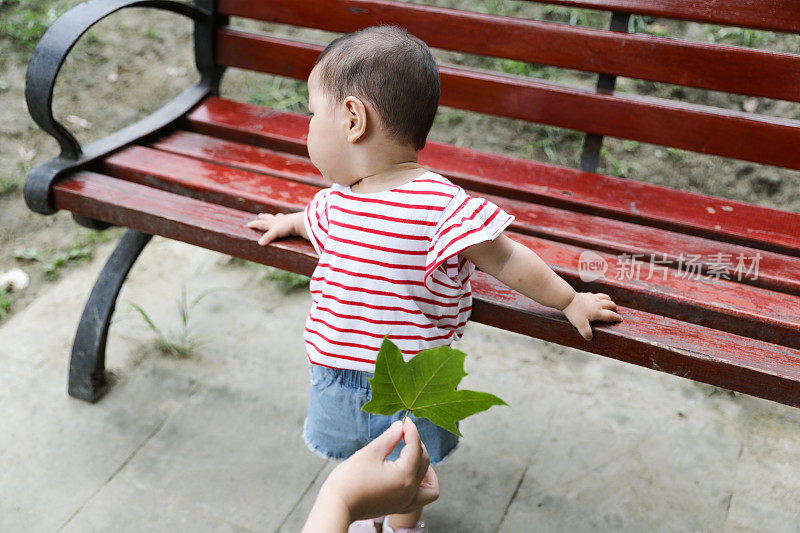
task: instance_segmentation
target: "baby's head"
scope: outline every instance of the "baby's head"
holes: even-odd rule
[[[309,107],[314,116],[309,132],[309,152],[314,160],[313,150],[325,146],[310,146],[315,121],[322,127],[321,113],[326,113],[333,122],[320,129],[321,134],[338,133],[345,127],[345,141],[350,143],[380,134],[388,142],[418,151],[423,148],[437,110],[440,92],[439,75],[437,64],[427,45],[402,28],[391,26],[375,26],[342,36],[331,42],[319,56],[309,78]],[[360,108],[365,116],[364,132],[353,140],[352,129]],[[330,151],[337,151],[337,147],[329,146]]]

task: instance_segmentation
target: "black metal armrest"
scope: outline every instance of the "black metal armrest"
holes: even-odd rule
[[[25,93],[29,113],[36,123],[59,142],[61,152],[59,156],[38,166],[28,174],[23,192],[27,206],[33,211],[42,214],[52,214],[56,212],[50,198],[50,189],[54,179],[67,170],[74,169],[158,130],[177,120],[209,94],[216,94],[225,67],[218,67],[214,61],[215,29],[221,23],[227,23],[227,18],[216,15],[216,0],[197,0],[191,5],[169,0],[90,0],[67,11],[49,28],[38,44],[28,64]],[[72,134],[53,117],[52,100],[55,81],[66,57],[79,39],[88,29],[108,15],[127,7],[150,7],[170,11],[194,19],[195,60],[201,79],[151,115],[83,148]],[[75,219],[82,223],[86,220]]]

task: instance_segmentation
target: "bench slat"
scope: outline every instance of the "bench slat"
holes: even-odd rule
[[[632,34],[429,6],[380,0],[349,0],[320,2],[316,0],[271,0],[267,3],[242,0],[220,0],[218,8],[224,14],[338,32],[352,32],[372,25],[391,24],[402,26],[432,47],[574,69],[755,96],[800,101],[800,93],[795,88],[800,82],[800,56],[710,43],[684,41],[642,34]]]
[[[429,141],[420,153],[420,163],[444,174],[463,187],[486,193],[514,197],[519,199],[708,238],[800,257],[800,214],[696,193],[692,193],[636,181],[595,174],[524,159],[510,157]],[[187,117],[185,126],[192,130],[212,136],[274,149],[307,157],[306,140],[309,119],[305,116],[214,97],[210,97]]]
[[[674,269],[666,269],[666,280],[659,274],[652,280],[601,278],[590,284],[581,283],[577,268],[582,248],[511,232],[511,237],[534,250],[557,273],[578,288],[609,293],[616,303],[775,343],[800,349],[800,313],[794,297],[721,279],[717,280],[704,277],[696,280],[678,278]],[[112,176],[231,207],[252,206],[261,199],[270,212],[300,209],[310,201],[319,188],[142,147],[131,147],[106,158],[99,170]],[[617,272],[617,257],[600,252],[609,265],[609,272]]]
[[[571,7],[606,10],[674,19],[788,32],[800,32],[800,4],[794,0],[747,0],[707,0],[700,2],[681,0],[546,0],[550,3]]]
[[[800,406],[800,351],[620,306],[619,311],[625,320],[621,323],[594,325],[594,340],[585,342],[560,313],[524,298],[479,272],[475,274],[473,319],[491,325],[500,325],[506,329],[632,363],[794,406]],[[309,243],[296,239],[286,239],[262,248],[257,243],[258,233],[244,226],[253,214],[82,170],[54,184],[53,197],[56,207],[115,224],[185,242],[238,257],[309,275],[318,259]]]
[[[796,169],[800,169],[800,122],[654,98],[623,94],[604,94],[587,89],[534,81],[529,78],[506,76],[471,69],[440,66],[441,104],[477,112],[540,123],[607,136],[629,139],[704,153]],[[253,70],[306,80],[317,56],[325,47],[227,28],[218,31],[217,62],[222,65]]]
[[[712,254],[730,254],[730,258],[760,256],[756,280],[746,276],[741,282],[768,289],[800,296],[800,258],[780,254],[655,228],[642,227],[636,224],[596,216],[485,193],[472,193],[489,199],[517,217],[517,221],[511,226],[517,232],[610,253],[642,254],[645,259],[656,253],[656,259],[663,259],[661,253],[677,263],[680,259],[677,254],[684,253],[683,262],[687,261],[690,253],[698,257],[697,262],[707,268],[710,264],[707,258],[720,257]],[[328,186],[309,159],[247,144],[233,142],[186,131],[176,131],[150,144],[154,148],[171,153],[300,182],[321,188]],[[592,232],[586,232],[586,227],[592,227]]]

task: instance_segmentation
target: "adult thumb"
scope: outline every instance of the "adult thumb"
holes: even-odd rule
[[[396,421],[386,430],[367,445],[364,450],[383,459],[390,454],[403,436],[402,421]]]

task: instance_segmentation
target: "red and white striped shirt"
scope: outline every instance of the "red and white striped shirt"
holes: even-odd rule
[[[473,197],[441,175],[430,171],[412,181],[391,190],[365,194],[355,193],[349,187],[335,184],[318,192],[304,209],[306,230],[320,259],[309,284],[313,301],[303,334],[310,363],[331,367],[374,372],[374,362],[385,334],[400,348],[406,361],[422,350],[450,344],[461,337],[472,308],[470,277],[476,267],[458,254],[471,245],[495,239],[515,218],[491,202]]]

